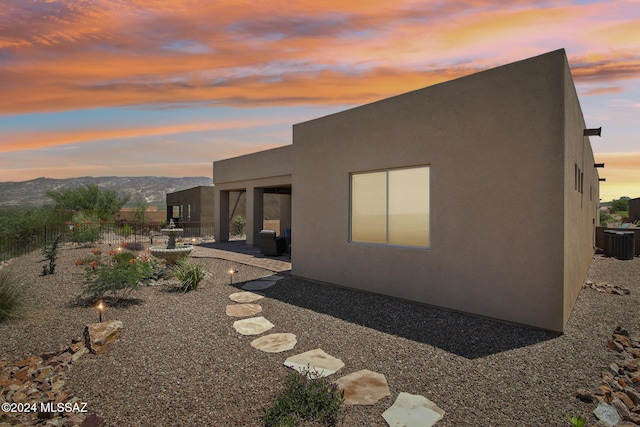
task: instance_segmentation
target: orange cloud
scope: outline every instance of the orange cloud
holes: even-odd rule
[[[4,137],[6,142],[0,145],[0,151],[4,153],[84,142],[93,142],[110,139],[132,138],[144,136],[157,136],[226,129],[245,129],[262,126],[285,123],[289,123],[289,118],[284,119],[257,119],[249,120],[245,119],[221,122],[180,124],[148,127],[128,127],[112,129],[77,129],[58,131],[16,132],[11,134],[5,133]]]
[[[619,93],[624,92],[624,88],[619,86],[612,86],[610,87],[601,87],[592,89],[585,92],[584,93],[584,94],[589,95],[599,95],[608,94]]]
[[[125,2],[115,0],[31,2],[5,0],[0,16],[0,69],[0,114],[157,104],[187,105],[286,105],[363,103],[474,72],[484,68],[550,50],[539,47],[550,40],[565,40],[567,33],[575,33],[576,40],[587,35],[601,45],[629,34],[638,22],[619,13],[614,25],[586,26],[607,11],[602,4],[573,6],[564,2],[558,7],[542,7],[535,1],[509,2],[508,9],[501,1],[471,0],[456,2],[420,2],[391,0],[306,2],[256,1],[212,2],[201,0],[137,0]],[[607,47],[602,58],[571,56],[577,78],[606,82],[639,76],[640,60],[637,50],[613,51]],[[525,47],[513,42],[521,38],[533,41]]]

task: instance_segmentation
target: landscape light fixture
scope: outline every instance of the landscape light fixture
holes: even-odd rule
[[[230,277],[230,285],[233,285],[233,275],[238,272],[238,270],[233,268],[232,268],[228,270],[228,273]]]
[[[603,168],[605,167],[605,163],[595,163],[594,166],[594,168]]]
[[[583,134],[585,136],[601,136],[601,131],[602,127],[598,128],[596,128],[584,129]]]
[[[105,308],[105,306],[103,302],[101,300],[96,307],[99,313],[99,322],[102,323],[102,315]]]

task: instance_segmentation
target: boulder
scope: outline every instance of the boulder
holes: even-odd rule
[[[119,338],[123,325],[121,321],[115,320],[110,320],[110,321],[85,325],[84,335],[85,345],[90,352],[94,354],[103,354],[115,340]]]

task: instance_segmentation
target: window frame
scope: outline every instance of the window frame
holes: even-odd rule
[[[431,250],[431,164],[422,164],[410,166],[389,168],[371,170],[352,172],[349,173],[349,210],[348,243],[358,245],[399,248],[419,250]],[[427,215],[427,245],[415,246],[417,245],[395,244],[390,243],[390,217],[389,212],[390,208],[389,181],[389,173],[394,171],[407,170],[410,169],[426,169],[428,174],[427,193],[428,208]],[[353,223],[354,219],[353,214],[353,177],[359,175],[374,174],[384,172],[386,181],[385,184],[386,209],[385,213],[386,243],[369,242],[353,240]]]

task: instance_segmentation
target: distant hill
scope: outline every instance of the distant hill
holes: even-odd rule
[[[156,205],[164,208],[166,201],[165,194],[198,186],[205,186],[212,185],[212,179],[207,177],[190,177],[178,178],[149,176],[137,177],[122,177],[110,176],[108,177],[84,177],[63,179],[38,178],[33,180],[18,182],[0,182],[0,206],[40,206],[51,202],[50,198],[44,193],[48,190],[58,190],[68,188],[74,188],[93,183],[102,189],[114,190],[120,194],[129,194],[132,202],[139,196],[143,196],[149,205]]]

